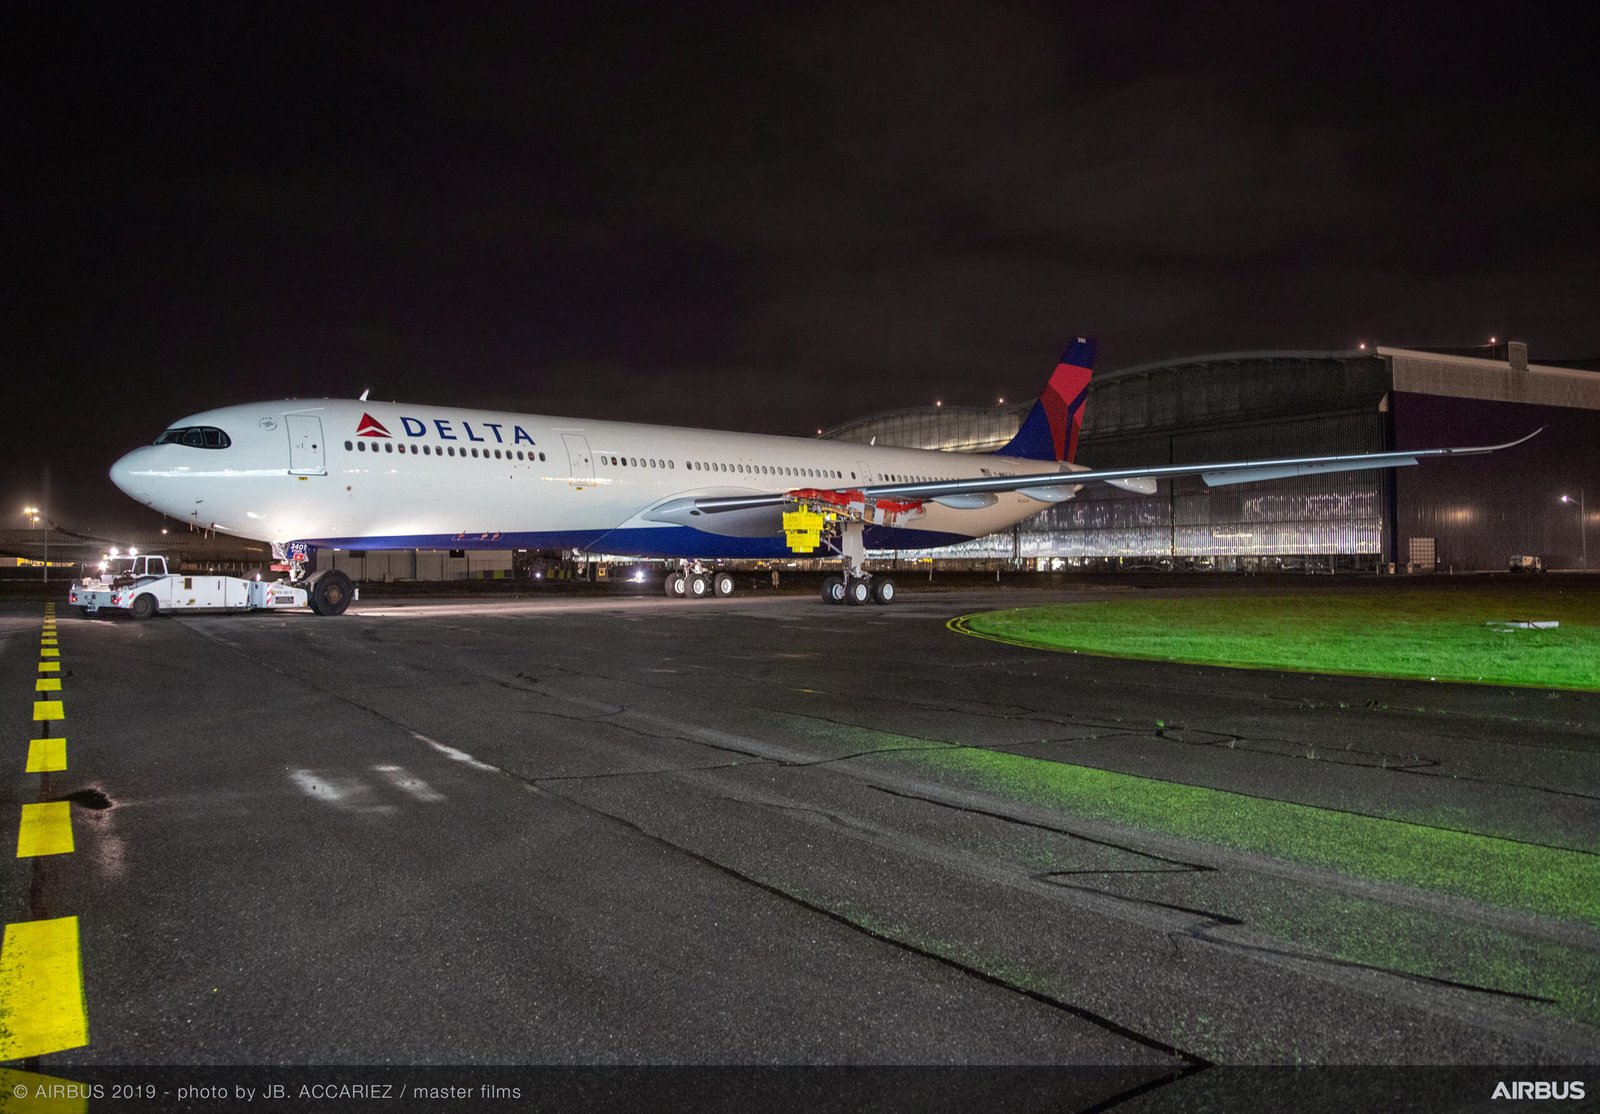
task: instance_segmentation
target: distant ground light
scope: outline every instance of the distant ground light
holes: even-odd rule
[[[1022,645],[1107,656],[1167,660],[1212,665],[1600,691],[1600,594],[1554,591],[1537,593],[1465,588],[1458,590],[1385,591],[1368,594],[1125,600],[1023,608],[964,616],[950,624],[955,630]],[[1554,629],[1516,629],[1504,625],[1516,620],[1557,621]]]

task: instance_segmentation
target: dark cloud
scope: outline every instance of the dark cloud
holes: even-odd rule
[[[1507,331],[1554,355],[1595,351],[1600,238],[1593,40],[1564,8],[1505,5],[933,5],[505,6],[231,10],[175,7],[5,11],[7,140],[4,367],[9,384],[5,488],[25,497],[41,462],[53,461],[61,504],[83,519],[127,510],[100,475],[117,454],[190,409],[265,396],[356,394],[799,433],[864,412],[945,397],[971,402],[1033,390],[1068,332],[1098,332],[1108,367],[1215,350],[1471,340]]]

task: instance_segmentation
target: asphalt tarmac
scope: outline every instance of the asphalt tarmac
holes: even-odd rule
[[[1410,885],[1359,858],[1315,852],[1348,823],[1402,855],[1415,834],[1501,841],[1588,871],[1600,850],[1600,695],[1126,662],[993,644],[946,629],[953,616],[1020,601],[980,592],[918,596],[909,583],[893,607],[829,607],[804,596],[759,596],[693,603],[650,598],[358,603],[337,620],[289,613],[85,620],[60,607],[63,723],[29,721],[41,604],[8,604],[0,615],[1,718],[8,738],[66,737],[67,769],[4,779],[14,802],[70,801],[74,852],[5,860],[5,921],[78,916],[90,1043],[37,1059],[42,1072],[76,1064],[1111,1064],[1182,1072],[1213,1064],[1592,1064],[1600,1062],[1600,929],[1456,884]],[[1259,844],[1205,839],[1138,816],[1147,786],[1183,788],[1202,821],[1263,809]],[[1057,771],[1094,777],[1108,808],[1056,793]],[[1051,592],[1026,603],[1095,597]]]

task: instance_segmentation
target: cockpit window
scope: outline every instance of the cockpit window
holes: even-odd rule
[[[210,449],[222,449],[230,447],[231,439],[225,431],[216,427],[179,427],[164,431],[156,440],[154,444],[179,444],[191,447]]]

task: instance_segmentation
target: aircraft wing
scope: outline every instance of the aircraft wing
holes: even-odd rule
[[[934,502],[953,507],[969,509],[993,504],[996,495],[1013,492],[1028,494],[1046,503],[1065,501],[1079,485],[1100,481],[1147,493],[1153,492],[1156,479],[1199,474],[1212,487],[1313,474],[1409,466],[1430,458],[1487,454],[1523,444],[1542,431],[1543,426],[1520,439],[1495,445],[1267,459],[1228,462],[1094,470],[1078,470],[912,483],[876,484],[839,488],[804,489],[786,493],[693,497],[673,501],[697,517],[783,506],[825,492],[855,501]]]

